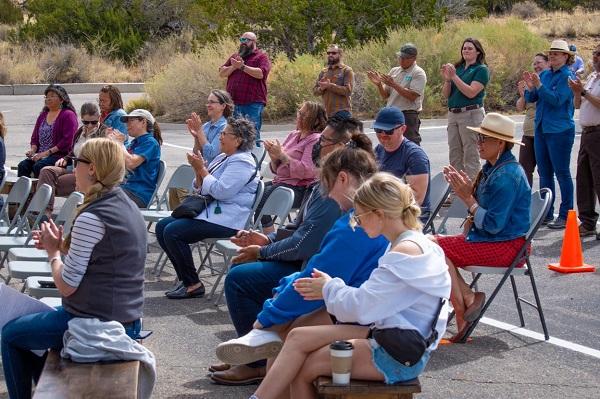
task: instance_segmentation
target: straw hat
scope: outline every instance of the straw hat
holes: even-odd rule
[[[563,52],[570,55],[574,55],[575,53],[576,52],[570,50],[568,43],[564,40],[553,40],[551,44],[550,49],[545,52],[547,53],[551,51],[556,51]]]
[[[480,126],[481,127],[466,127],[469,129],[478,133],[498,139],[520,145],[525,145],[513,137],[515,136],[515,122],[508,117],[500,114],[491,112],[486,114]]]

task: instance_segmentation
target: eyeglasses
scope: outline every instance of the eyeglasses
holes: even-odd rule
[[[254,42],[253,41],[255,40],[248,38],[242,37],[239,39],[240,43]]]
[[[365,212],[361,214],[355,214],[355,213],[354,209],[351,213],[349,221],[350,226],[353,230],[356,226],[362,226],[361,217],[370,213],[374,212],[374,210],[372,210]]]
[[[339,52],[336,51],[330,52],[329,51],[325,53],[328,55],[335,55],[339,53]]]
[[[484,143],[487,140],[491,138],[491,137],[482,134],[478,134],[477,137],[477,143],[480,144]]]
[[[379,134],[392,135],[393,135],[396,128],[390,130],[386,130],[382,129],[374,128],[375,133]]]
[[[229,135],[233,137],[237,137],[238,136],[234,133],[229,131],[223,130],[221,133],[222,137],[224,135]]]
[[[87,164],[91,164],[91,161],[81,158],[74,157],[70,157],[70,158],[73,162],[73,167],[76,168],[79,162]]]
[[[82,124],[85,125],[94,125],[98,124],[99,121],[97,120],[93,121],[89,121],[81,120]]]
[[[207,104],[221,104],[221,102],[220,101],[208,100],[207,99]]]

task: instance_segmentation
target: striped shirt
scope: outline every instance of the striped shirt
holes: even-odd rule
[[[351,113],[351,96],[353,88],[354,78],[352,68],[342,63],[340,63],[325,68],[321,71],[313,89],[314,96],[322,96],[323,102],[327,115],[330,116],[341,110],[345,110]],[[334,85],[324,90],[320,88],[319,83],[323,78]]]
[[[106,229],[104,223],[94,214],[87,212],[83,212],[76,219],[71,231],[71,244],[67,255],[64,261],[64,265],[62,273],[62,279],[71,287],[77,288],[85,275],[92,252],[96,244],[101,241],[104,236]]]

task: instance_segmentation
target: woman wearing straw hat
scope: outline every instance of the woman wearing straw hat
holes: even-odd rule
[[[534,146],[540,180],[540,188],[549,188],[555,197],[554,175],[556,175],[560,189],[561,202],[557,219],[553,220],[553,201],[545,220],[549,228],[560,229],[565,228],[568,209],[573,209],[573,197],[574,189],[569,166],[575,133],[573,95],[568,85],[568,79],[573,77],[568,66],[574,62],[574,52],[570,51],[567,42],[563,40],[554,40],[551,45],[548,54],[550,69],[542,72],[539,76],[534,73],[524,72],[523,77],[527,87],[525,98],[527,102],[536,103],[535,131]]]
[[[510,264],[524,243],[525,237],[530,225],[529,220],[531,196],[531,190],[524,171],[511,152],[514,144],[523,145],[515,137],[515,123],[508,117],[495,113],[487,113],[480,127],[467,127],[476,133],[479,156],[486,162],[474,181],[463,171],[459,171],[451,166],[444,167],[444,175],[458,198],[466,204],[468,212],[464,234],[449,236],[438,235],[432,238],[444,251],[452,280],[451,300],[456,314],[458,333],[450,339],[454,342],[460,342],[473,322],[478,318],[485,301],[485,293],[473,292],[456,269],[473,265],[496,267],[505,267]]]

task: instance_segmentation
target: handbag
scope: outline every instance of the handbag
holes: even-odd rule
[[[201,212],[205,210],[208,212],[208,208],[209,204],[213,202],[214,198],[209,195],[192,194],[185,197],[179,206],[176,207],[172,212],[171,216],[175,218],[194,218],[198,216]]]

